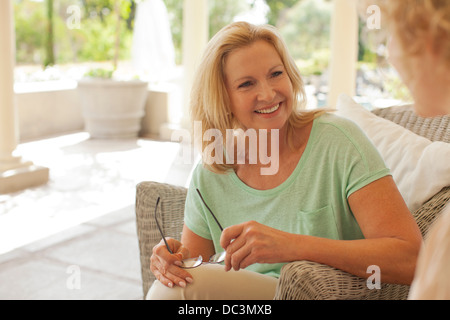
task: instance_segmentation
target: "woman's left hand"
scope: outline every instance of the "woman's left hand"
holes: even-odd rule
[[[226,250],[225,268],[226,272],[232,269],[236,270],[243,269],[255,263],[271,263],[286,262],[288,244],[290,244],[288,233],[277,230],[254,221],[250,221],[229,227],[223,230],[220,241],[221,246]]]

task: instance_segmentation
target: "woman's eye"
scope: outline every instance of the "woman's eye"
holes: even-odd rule
[[[273,73],[272,72],[272,77],[277,77],[281,75],[282,74],[284,73],[281,71],[277,71]]]
[[[250,86],[251,84],[251,82],[249,81],[247,81],[243,83],[238,86],[238,88],[245,88]]]

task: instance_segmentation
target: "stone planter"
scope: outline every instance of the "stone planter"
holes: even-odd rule
[[[141,126],[141,120],[144,115],[144,110],[148,92],[148,83],[139,80],[125,81],[119,81],[108,79],[83,79],[78,82],[79,99],[81,103],[83,116],[85,121],[85,128],[90,134],[92,138],[110,139],[119,138],[130,138],[137,137]]]

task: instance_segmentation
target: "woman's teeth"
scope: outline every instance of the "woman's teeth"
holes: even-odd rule
[[[267,114],[272,113],[278,110],[278,109],[280,105],[281,104],[278,104],[274,106],[274,107],[266,109],[256,110],[255,112],[263,114]]]

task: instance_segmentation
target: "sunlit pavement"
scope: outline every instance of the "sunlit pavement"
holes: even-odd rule
[[[80,132],[54,138],[21,144],[17,150],[23,158],[50,169],[50,181],[46,185],[13,194],[0,195],[0,299],[142,299],[143,295],[141,282],[139,254],[135,217],[135,188],[140,181],[156,181],[186,186],[193,164],[182,160],[182,149],[178,143],[144,139],[108,140],[91,140],[88,133]]]

